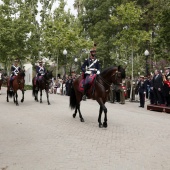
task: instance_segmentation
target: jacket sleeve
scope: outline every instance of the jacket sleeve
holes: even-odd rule
[[[98,60],[96,64],[97,64],[97,70],[100,70],[100,65]]]
[[[86,70],[86,66],[89,66],[87,64],[88,60],[86,59],[81,67],[81,69],[84,73]]]
[[[39,73],[39,68],[40,67],[36,66],[36,73]]]

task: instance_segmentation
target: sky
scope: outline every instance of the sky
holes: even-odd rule
[[[70,8],[72,13],[75,14],[76,14],[76,11],[75,11],[73,6],[74,2],[74,0],[65,0],[67,3],[68,8]]]
[[[74,5],[74,0],[65,0],[65,1],[67,4],[65,8],[66,11],[70,8],[72,14],[76,15],[77,13],[75,9],[74,11],[73,3]],[[58,5],[58,3],[55,3],[54,6],[55,9]]]

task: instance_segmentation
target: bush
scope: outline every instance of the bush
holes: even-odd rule
[[[32,90],[32,85],[25,85],[24,88],[26,90]]]

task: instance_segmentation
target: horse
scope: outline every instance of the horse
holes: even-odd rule
[[[125,69],[120,66],[116,67],[112,67],[114,66],[110,67],[101,72],[101,74],[97,75],[95,75],[95,77],[91,86],[87,93],[87,97],[97,101],[100,106],[98,119],[99,127],[100,128],[105,127],[103,128],[107,128],[107,109],[105,105],[106,102],[110,91],[110,87],[112,84],[120,84],[125,77]],[[83,80],[84,82],[83,76],[80,76],[76,79],[75,79],[72,85],[70,97],[70,107],[71,109],[75,109],[75,111],[73,115],[73,118],[75,118],[78,110],[81,123],[82,122],[84,122],[84,118],[82,116],[80,109],[80,103],[82,99],[83,93],[83,88],[82,90],[83,84]],[[103,124],[102,125],[101,118],[103,110],[105,115]]]
[[[7,102],[9,102],[9,98],[8,97],[12,97],[11,98],[13,97],[13,100],[17,107],[19,105],[18,102],[18,96],[17,91],[20,90],[22,91],[22,97],[21,101],[23,104],[24,100],[24,92],[25,78],[24,80],[25,75],[25,71],[23,70],[22,70],[15,76],[14,77],[12,84],[12,90],[10,90],[10,78],[7,79],[7,98]]]
[[[52,71],[48,71],[47,69],[47,72],[42,76],[40,76],[40,78],[38,82],[38,89],[35,88],[37,88],[36,84],[35,86],[36,78],[35,76],[32,80],[32,88],[33,86],[32,91],[32,93],[34,97],[35,101],[39,102],[37,101],[39,101],[38,98],[38,92],[40,89],[40,103],[42,103],[42,90],[45,90],[47,98],[48,105],[50,105],[49,98],[49,88],[51,87],[49,87],[52,80],[53,74],[52,76]]]

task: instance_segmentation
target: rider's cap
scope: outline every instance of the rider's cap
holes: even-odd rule
[[[140,78],[144,78],[143,74],[142,76],[141,74]]]

